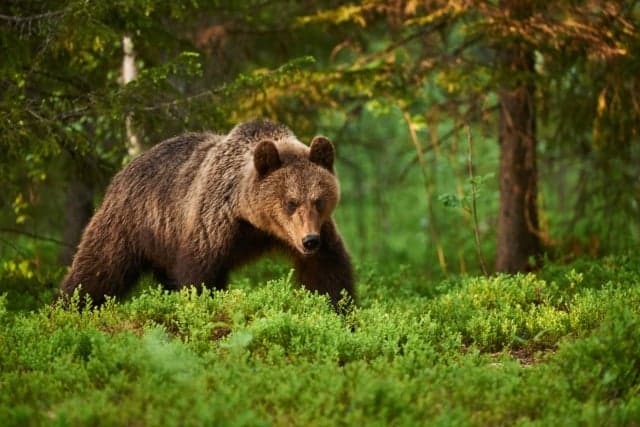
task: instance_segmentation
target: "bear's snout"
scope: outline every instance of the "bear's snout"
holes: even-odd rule
[[[318,250],[321,242],[319,234],[308,234],[302,239],[302,243],[305,250],[309,253],[314,252]]]

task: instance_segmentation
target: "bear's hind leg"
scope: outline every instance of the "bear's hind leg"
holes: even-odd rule
[[[64,297],[68,299],[79,286],[80,288],[80,295],[83,301],[85,295],[90,295],[93,307],[103,304],[107,296],[121,297],[133,286],[139,277],[141,270],[140,260],[124,245],[119,245],[115,251],[109,251],[103,243],[98,246],[92,245],[90,240],[84,240],[81,244],[75,256],[70,270],[60,286]]]

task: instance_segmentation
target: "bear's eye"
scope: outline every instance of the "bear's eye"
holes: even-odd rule
[[[285,209],[288,214],[292,214],[294,213],[298,206],[298,202],[296,200],[290,199],[292,200],[288,200],[285,204]]]
[[[323,199],[317,199],[313,202],[316,209],[316,210],[321,211],[324,209],[325,205],[325,203]]]

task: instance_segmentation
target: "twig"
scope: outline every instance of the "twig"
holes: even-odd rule
[[[25,231],[8,228],[0,228],[0,233],[6,233],[23,235],[30,238],[37,240],[45,241],[57,244],[58,245],[68,247],[74,247],[74,245],[70,244],[54,238],[43,236],[33,233]]]
[[[441,29],[445,26],[446,22],[443,20],[436,25],[428,26],[417,31],[401,39],[394,42],[382,49],[360,58],[355,63],[356,66],[361,66],[365,64],[378,59],[386,55],[404,45],[418,38]]]
[[[65,8],[65,9],[57,11],[43,13],[35,15],[25,17],[4,15],[5,14],[0,14],[0,19],[6,21],[18,23],[27,22],[54,17],[62,14],[66,12],[69,8]]]
[[[10,241],[2,238],[0,238],[0,243],[1,243],[11,248],[19,254],[24,257],[28,256],[27,255],[26,252],[19,247],[17,245]]]
[[[445,134],[439,138],[440,143],[441,146],[451,138],[455,136],[459,132],[461,128],[465,126],[464,121],[462,124],[456,125]],[[419,157],[420,156],[416,155],[405,165],[399,175],[399,179],[400,181],[404,180],[407,174],[416,163],[419,163]],[[498,105],[494,105],[483,109],[480,111],[470,111],[464,120],[472,119],[479,114],[483,114],[494,111],[498,109]],[[435,148],[434,144],[422,149],[421,154],[425,153]]]
[[[477,213],[477,190],[474,180],[472,156],[473,148],[473,142],[469,126],[466,123],[465,128],[468,141],[468,169],[471,187],[471,210],[476,249],[479,262],[484,275],[487,277],[488,273],[482,253],[479,232]]]
[[[426,171],[427,166],[424,156],[422,147],[416,133],[415,126],[412,120],[409,112],[405,110],[403,114],[408,126],[409,132],[417,153],[420,168],[422,175],[426,202],[428,207],[429,221],[429,229],[435,242],[436,246],[439,264],[441,269],[444,274],[447,274],[447,266],[443,248],[437,230],[435,214],[433,210],[433,205],[431,202],[431,189],[429,185],[429,178]]]

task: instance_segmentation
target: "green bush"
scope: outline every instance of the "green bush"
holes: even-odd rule
[[[6,296],[0,299],[0,417],[5,425],[422,425],[606,425],[630,425],[640,416],[640,316],[640,271],[632,269],[638,262],[631,258],[611,259],[600,265],[583,260],[566,267],[552,265],[539,274],[487,277],[461,277],[430,284],[404,270],[388,276],[375,274],[374,267],[365,267],[359,305],[343,316],[336,315],[325,297],[310,293],[293,285],[290,272],[257,288],[242,283],[225,292],[165,291],[152,285],[125,301],[111,301],[97,310],[69,310],[47,305],[31,312],[10,309]]]

